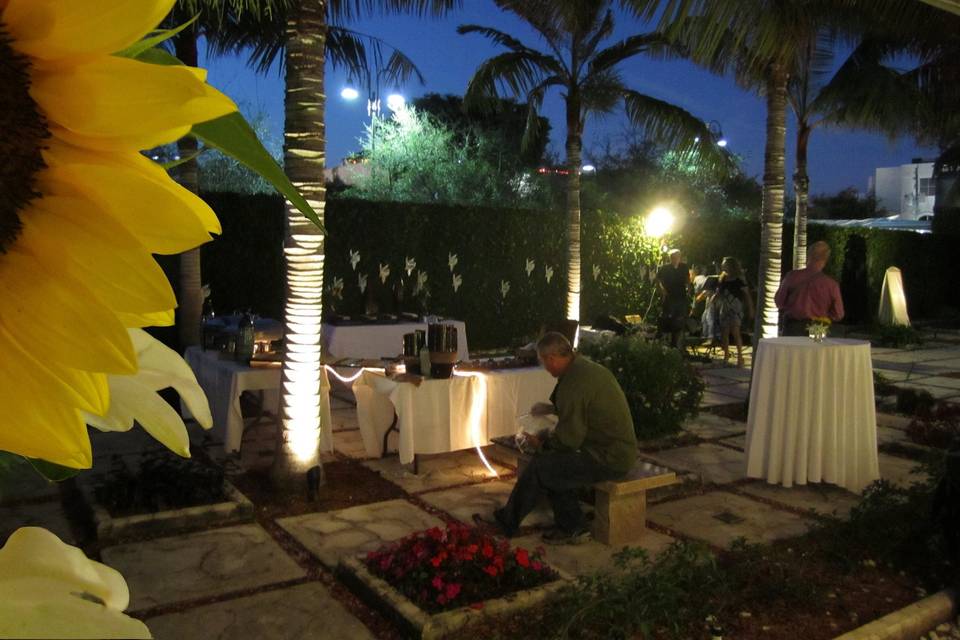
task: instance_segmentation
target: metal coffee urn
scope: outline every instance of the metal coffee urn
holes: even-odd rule
[[[449,378],[452,374],[453,368],[457,360],[458,347],[457,342],[457,329],[455,325],[441,324],[428,324],[427,345],[429,351],[431,367],[430,373],[432,378]]]
[[[421,350],[425,348],[426,340],[426,333],[423,329],[414,331],[403,335],[403,347],[402,356],[406,372],[419,375],[422,375],[419,355]]]

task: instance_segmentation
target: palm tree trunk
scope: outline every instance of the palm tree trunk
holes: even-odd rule
[[[282,432],[271,473],[275,487],[301,492],[308,484],[306,473],[311,471],[317,485],[322,474],[319,459],[321,419],[321,299],[324,259],[324,238],[320,231],[287,201],[284,251],[286,264],[285,343],[286,347],[283,365],[282,408]],[[325,197],[323,170],[325,158],[324,93],[324,73],[326,34],[326,0],[303,0],[291,11],[286,30],[287,39],[285,54],[285,138],[284,155],[285,171],[293,184],[323,220]]]
[[[202,283],[201,270],[200,247],[179,254],[179,276],[177,320],[178,334],[181,350],[200,343],[200,328],[203,303],[201,289]],[[175,36],[175,51],[177,56],[185,65],[196,67],[198,63],[196,32],[192,29],[188,29]],[[177,179],[180,184],[194,193],[198,192],[198,176],[197,163],[195,159],[178,166],[176,171]],[[180,157],[187,157],[196,154],[198,146],[196,139],[187,135],[177,142]]]
[[[781,278],[784,192],[785,188],[785,168],[786,99],[788,74],[782,65],[774,64],[768,71],[766,95],[768,109],[766,127],[765,161],[762,202],[762,226],[760,268],[758,279],[757,313],[754,337],[755,346],[760,337],[769,338],[778,336],[778,312],[774,299]]]
[[[796,156],[796,166],[794,174],[794,185],[796,202],[793,253],[793,269],[802,269],[806,267],[807,232],[807,215],[809,191],[809,177],[807,171],[807,164],[808,146],[811,129],[805,122],[798,125]]]
[[[582,125],[579,102],[575,99],[568,98],[566,107],[567,111],[567,130],[566,149],[568,174],[566,184],[567,236],[567,296],[566,315],[569,320],[580,320],[581,272],[581,212],[580,199],[581,177],[580,173],[581,161]]]

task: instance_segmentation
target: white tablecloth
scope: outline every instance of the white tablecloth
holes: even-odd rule
[[[253,368],[229,359],[221,359],[218,351],[204,351],[195,345],[186,350],[185,359],[196,375],[198,382],[208,398],[214,423],[213,432],[215,436],[222,439],[227,452],[240,451],[244,427],[239,398],[244,391],[263,391],[263,409],[279,416],[279,391],[282,372],[280,368]],[[324,391],[321,395],[321,450],[332,451],[331,424],[327,376],[325,370],[320,380]],[[183,415],[189,415],[188,411],[182,406]]]
[[[366,370],[354,384],[353,389],[357,399],[358,420],[366,452],[370,456],[381,456],[383,436],[391,423],[395,410],[398,418],[400,462],[405,463],[413,462],[414,454],[442,453],[486,445],[492,437],[515,434],[517,430],[516,416],[526,413],[535,402],[547,402],[557,381],[542,368],[522,368],[456,375],[449,379],[424,380],[420,387],[410,383],[397,383],[381,375]]]
[[[879,477],[876,424],[870,346],[868,342],[842,339],[827,339],[819,344],[804,336],[761,340],[754,360],[746,445],[747,475],[785,486],[825,481],[858,492]]]
[[[369,358],[394,357],[402,354],[402,340],[404,334],[411,333],[418,329],[427,331],[427,323],[398,323],[392,324],[358,325],[337,325],[323,324],[322,329],[322,340],[329,355],[340,358]],[[448,320],[443,323],[457,326],[458,358],[463,361],[469,360],[465,323],[461,321]]]

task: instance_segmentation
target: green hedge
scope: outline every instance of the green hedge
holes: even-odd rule
[[[565,316],[565,221],[563,212],[378,202],[334,198],[326,206],[325,307],[350,316],[362,313],[370,296],[383,312],[396,312],[395,291],[402,280],[402,311],[424,311],[467,320],[471,347],[478,349],[517,345],[532,338],[542,324]],[[220,312],[249,308],[266,316],[281,317],[283,301],[283,204],[279,197],[215,193],[204,196],[219,215],[225,233],[202,250],[204,281],[211,284],[215,308]],[[839,280],[857,271],[843,263],[853,237],[861,238],[866,254],[860,279],[866,286],[864,307],[870,320],[875,316],[885,268],[894,264],[902,269],[912,318],[933,317],[956,305],[946,289],[954,244],[947,238],[906,232],[853,229],[810,225],[810,242],[824,238],[834,249],[827,271]],[[656,318],[659,300],[649,276],[660,252],[657,243],[641,238],[636,219],[602,211],[584,211],[582,222],[583,295],[581,317],[588,325],[600,314],[646,313]],[[756,284],[760,238],[759,222],[741,219],[712,219],[707,223],[688,222],[679,235],[669,241],[682,249],[687,263],[706,263],[730,254],[741,260],[752,286]],[[426,272],[428,298],[412,296],[418,269]],[[791,263],[792,226],[784,225],[784,269]],[[455,293],[447,256],[452,252],[460,259],[454,270],[463,280]],[[333,298],[330,291],[335,278],[343,280],[342,299]],[[389,264],[390,276],[384,286],[378,279],[379,264]],[[408,277],[403,268],[407,256],[416,260],[416,270]],[[359,274],[365,274],[370,292],[360,294]],[[353,268],[349,252],[359,252],[360,262]],[[858,289],[845,282],[846,295],[858,295]],[[555,276],[547,283],[544,266],[551,266]],[[506,297],[500,294],[503,280],[511,285]],[[526,271],[527,258],[536,264],[529,276]]]

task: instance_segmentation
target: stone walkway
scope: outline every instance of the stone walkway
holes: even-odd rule
[[[399,464],[396,457],[366,461],[352,406],[334,401],[334,440],[339,460],[357,460],[403,490],[401,498],[329,511],[221,527],[100,548],[101,560],[123,572],[131,589],[131,613],[145,619],[157,639],[204,636],[211,638],[371,638],[390,633],[390,623],[369,611],[337,579],[334,570],[340,557],[362,553],[410,533],[451,519],[468,523],[473,512],[489,513],[509,495],[514,471],[508,464],[494,465],[500,477],[492,477],[472,451],[424,459],[419,476]],[[859,497],[830,485],[806,485],[789,489],[743,478],[745,424],[705,412],[684,428],[701,439],[698,444],[640,454],[652,462],[675,470],[690,491],[669,487],[651,492],[647,516],[651,526],[640,545],[654,557],[679,537],[702,540],[716,547],[725,547],[740,536],[754,543],[801,535],[819,514],[846,515]],[[898,385],[927,389],[937,398],[960,397],[960,345],[943,343],[916,350],[874,349],[875,368]],[[97,549],[95,542],[65,512],[58,488],[26,474],[0,498],[0,541],[19,525],[35,524],[49,528],[68,541]],[[95,468],[82,479],[86,483],[109,471],[118,457],[135,467],[141,451],[157,447],[150,438],[129,434],[94,434]],[[749,370],[712,364],[701,367],[707,385],[705,407],[742,402],[747,393]],[[610,568],[613,549],[594,541],[578,547],[547,547],[546,560],[573,575]],[[269,453],[272,446],[270,427],[265,424],[246,433],[240,465],[251,464]],[[881,476],[903,485],[915,479],[910,460],[880,453]],[[881,443],[906,443],[906,418],[880,413],[877,432]],[[530,516],[516,546],[539,547],[539,532],[552,521],[545,506]],[[373,630],[360,621],[378,620]]]

